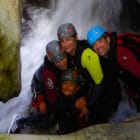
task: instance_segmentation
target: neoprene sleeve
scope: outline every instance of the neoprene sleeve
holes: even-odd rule
[[[100,84],[103,78],[103,74],[102,69],[100,63],[99,57],[98,56],[94,51],[89,48],[86,48],[82,53],[81,59],[81,63],[84,68],[86,68],[92,78],[95,83],[96,84]]]

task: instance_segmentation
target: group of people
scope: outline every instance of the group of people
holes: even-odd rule
[[[108,32],[100,26],[94,26],[90,28],[87,34],[87,39],[79,40],[77,31],[72,23],[64,23],[59,26],[57,33],[58,40],[51,40],[46,46],[46,54],[44,58],[44,62],[34,74],[31,85],[31,89],[33,94],[32,101],[32,107],[33,109],[29,116],[15,121],[14,125],[16,125],[13,130],[11,126],[11,133],[17,133],[22,128],[34,124],[41,124],[48,128],[57,123],[58,125],[58,129],[57,134],[67,134],[94,124],[103,123],[107,123],[109,119],[117,110],[119,104],[123,97],[121,93],[125,91],[131,106],[132,102],[137,108],[137,112],[139,112],[140,106],[139,104],[140,100],[140,60],[138,54],[140,51],[140,45],[135,54],[133,47],[135,48],[138,43],[127,43],[124,39],[124,34],[118,34],[115,32]],[[136,36],[140,41],[140,36],[132,34],[127,34],[127,36]],[[129,45],[133,46],[128,48]]]

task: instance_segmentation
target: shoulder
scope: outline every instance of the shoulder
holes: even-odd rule
[[[88,48],[86,48],[82,53],[81,60],[82,66],[86,65],[87,64],[91,64],[91,62],[98,62],[99,60],[99,55],[98,57],[97,53],[95,53],[92,49]]]
[[[79,40],[77,41],[77,45],[80,46],[90,47],[89,42],[88,44],[87,40],[83,39],[84,40]]]
[[[77,56],[78,55],[82,53],[86,48],[90,48],[90,47],[87,41],[85,40],[79,40],[77,41],[76,52]]]
[[[97,52],[96,54],[92,49],[88,48],[87,48],[85,49],[84,49],[82,53],[82,57],[88,60],[92,59],[90,58],[96,58],[94,59],[98,58]]]
[[[134,54],[132,50],[131,52],[131,50],[120,45],[118,45],[117,48],[117,59],[120,61],[124,61],[128,60],[126,61],[130,60],[129,61],[133,58],[137,58],[135,54]]]
[[[42,71],[44,68],[44,64],[40,65],[40,66],[35,72],[33,76],[33,78],[35,78],[39,80],[41,76]]]
[[[33,79],[38,79],[38,81],[41,81],[43,77],[43,80],[45,78],[46,80],[47,77],[54,78],[56,77],[57,69],[50,63],[46,64],[48,65],[43,64],[36,70],[33,76]]]

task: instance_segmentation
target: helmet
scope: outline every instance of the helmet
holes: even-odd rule
[[[62,75],[62,79],[60,80],[64,81],[68,81],[67,80],[73,81],[77,83],[79,83],[79,79],[80,81],[79,77],[80,79],[78,72],[76,70],[72,69],[68,68],[70,69],[68,69],[64,71],[63,71]]]
[[[59,61],[63,58],[64,58],[66,54],[65,53],[64,51],[60,49],[60,46],[58,41],[56,40],[52,40],[54,41],[51,41],[47,44],[46,49],[48,59],[53,62]]]
[[[87,35],[87,39],[88,43],[92,46],[96,41],[97,40],[106,32],[105,29],[104,29],[101,27],[96,25],[96,26],[91,27],[88,32]]]
[[[63,24],[59,26],[57,36],[58,34],[58,39],[60,40],[66,37],[69,37],[74,35],[78,33],[77,32],[73,24],[69,23],[64,23],[66,24]]]

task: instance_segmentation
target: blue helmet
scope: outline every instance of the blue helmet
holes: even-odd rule
[[[91,27],[88,32],[87,35],[87,39],[88,43],[92,46],[96,41],[97,40],[106,32],[104,28],[101,27],[96,25],[96,26]]]

